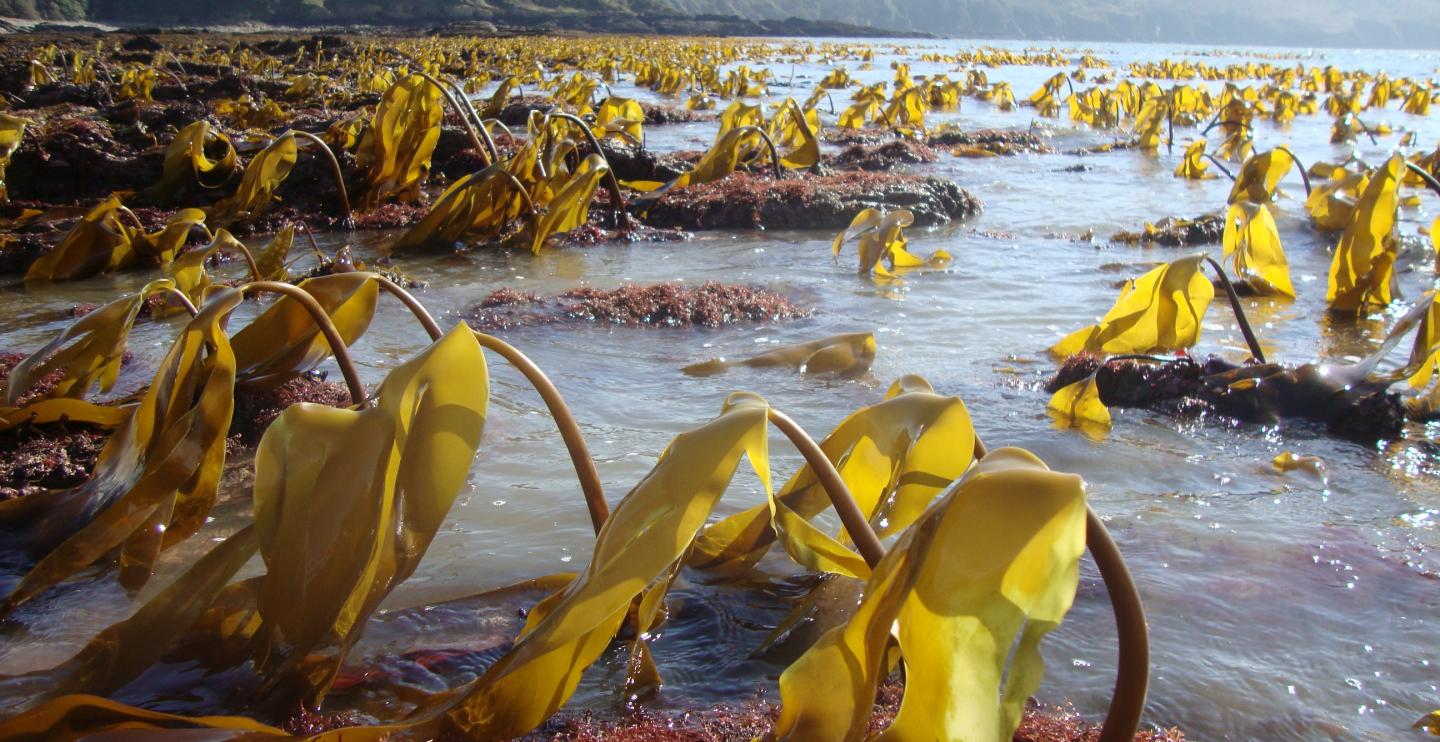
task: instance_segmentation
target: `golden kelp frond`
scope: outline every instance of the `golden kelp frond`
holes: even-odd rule
[[[356,151],[357,165],[365,171],[368,189],[364,199],[366,204],[373,206],[390,199],[414,200],[429,173],[432,156],[440,135],[440,126],[444,114],[441,90],[421,75],[407,75],[398,80],[385,92]]]
[[[1047,403],[1047,411],[1057,422],[1066,426],[1077,427],[1091,425],[1107,430],[1111,424],[1111,417],[1108,408],[1101,400],[1095,374],[1070,384],[1056,391]]]
[[[178,133],[166,150],[161,180],[150,191],[156,198],[167,199],[179,188],[190,183],[195,183],[204,188],[220,188],[233,174],[237,165],[236,152],[228,137],[224,133],[212,128],[207,121],[201,120],[188,125]],[[220,147],[220,154],[213,158],[206,150],[216,146]]]
[[[253,277],[257,280],[285,281],[288,277],[288,269],[286,261],[290,250],[293,245],[295,234],[295,227],[291,225],[286,227],[275,234],[267,245],[255,258],[258,276]]]
[[[206,520],[216,495],[234,403],[234,357],[222,323],[242,300],[238,290],[218,290],[176,339],[134,412],[109,438],[88,480],[77,487],[28,496],[13,511],[0,506],[0,519],[13,520],[29,511],[42,513],[24,532],[29,551],[40,558],[0,607],[5,614],[56,584],[118,551],[121,583],[133,591],[145,583],[161,550],[191,536]],[[40,497],[44,507],[37,511],[24,501]]]
[[[1344,167],[1335,166],[1323,173],[1328,180],[1315,186],[1306,200],[1306,209],[1318,227],[1331,231],[1343,230],[1353,221],[1356,204],[1370,179],[1370,172],[1362,168],[1354,172]]]
[[[461,325],[413,359],[391,372],[377,391],[375,407],[357,411],[304,403],[288,407],[266,432],[256,452],[254,523],[223,542],[132,616],[101,633],[72,660],[49,672],[58,693],[111,692],[140,674],[180,643],[208,642],[229,645],[203,661],[214,670],[250,663],[274,685],[298,682],[308,703],[318,704],[362,626],[382,599],[415,570],[464,482],[480,440],[488,408],[488,373],[480,347],[471,330]],[[114,703],[84,722],[92,729],[129,719],[145,729],[157,727],[145,711]],[[176,726],[216,726],[240,730],[267,729],[249,721],[171,718]],[[258,549],[267,570],[260,577],[229,583],[234,574]],[[62,697],[39,707],[30,714],[54,716],[72,697]],[[377,726],[361,736],[368,739],[385,731]]]
[[[1245,202],[1230,205],[1227,212],[1222,240],[1225,260],[1239,281],[1245,283],[1252,292],[1259,294],[1277,294],[1294,298],[1295,292],[1289,275],[1288,264],[1276,226],[1267,206]]]
[[[531,242],[531,251],[537,255],[550,237],[568,232],[586,223],[591,202],[601,180],[609,170],[606,160],[599,154],[591,154],[580,165],[549,202],[545,212],[536,221]]]
[[[1210,179],[1216,177],[1213,173],[1208,172],[1209,164],[1205,158],[1206,139],[1198,139],[1186,147],[1183,161],[1175,168],[1174,175],[1178,177],[1197,180]]]
[[[734,172],[742,165],[754,161],[763,145],[755,129],[742,127],[727,131],[696,163],[694,167],[669,183],[637,182],[627,184],[647,192],[642,197],[652,199],[658,198],[670,190],[692,184],[707,183],[722,179]]]
[[[286,131],[253,157],[246,167],[240,183],[233,195],[215,203],[206,210],[210,223],[215,226],[222,227],[256,218],[269,207],[279,186],[288,176],[298,157],[298,145],[294,134]]]
[[[612,96],[605,99],[596,110],[596,122],[593,130],[598,139],[615,138],[639,145],[643,142],[643,124],[646,116],[638,101],[631,99]]]
[[[792,99],[787,97],[771,121],[770,135],[778,147],[790,149],[781,156],[781,166],[792,169],[797,169],[814,167],[820,161],[820,151],[817,136],[820,125],[818,113],[814,109],[804,110]]]
[[[925,132],[924,116],[927,109],[926,103],[918,88],[911,87],[895,95],[881,114],[891,128],[904,136],[923,136]]]
[[[748,457],[768,493],[770,489],[767,430],[768,405],[756,396],[731,395],[721,415],[706,425],[677,436],[661,455],[653,470],[619,503],[597,537],[592,560],[580,577],[533,609],[517,642],[474,682],[424,703],[410,718],[425,734],[448,733],[480,739],[504,739],[528,733],[561,707],[573,693],[583,671],[603,653],[620,628],[633,602],[653,584],[662,583],[650,601],[663,599],[663,580],[681,559],[733,477],[742,456]]]
[[[1259,204],[1267,204],[1274,200],[1279,181],[1295,164],[1294,157],[1287,148],[1278,147],[1261,154],[1252,156],[1243,162],[1226,203],[1234,204],[1238,201],[1246,201]]]
[[[393,246],[396,251],[427,246],[452,246],[465,237],[479,241],[491,241],[499,238],[513,218],[519,215],[525,204],[514,182],[507,175],[503,163],[497,163],[462,178],[450,185],[434,203],[424,218],[408,230]]]
[[[0,386],[0,406],[14,407],[34,383],[58,370],[62,372],[61,377],[44,398],[84,398],[94,386],[102,393],[109,392],[117,380],[131,327],[148,297],[173,285],[170,281],[162,279],[148,283],[137,293],[111,302],[88,313],[72,324],[43,347],[17,364]]]
[[[236,376],[242,385],[263,389],[276,387],[300,374],[311,370],[334,353],[312,318],[299,301],[289,296],[282,296],[236,334],[231,341],[236,361]],[[378,299],[379,288],[373,274],[360,272],[345,272],[305,279],[297,286],[311,295],[334,324],[347,347],[364,334],[373,319]]]
[[[261,655],[274,673],[303,675],[310,704],[320,701],[367,618],[394,587],[414,572],[463,485],[480,442],[489,400],[488,370],[475,335],[462,323],[414,358],[390,373],[377,391],[375,406],[358,412],[305,403],[288,407],[265,433],[255,455],[255,534],[267,571],[254,590],[261,624],[256,635],[271,647]],[[322,649],[334,652],[321,660],[313,655]]]
[[[932,739],[1008,740],[1018,725],[1028,696],[1038,687],[1043,671],[1038,642],[1061,621],[1073,601],[1085,539],[1086,506],[1083,481],[1077,475],[1054,473],[1028,451],[1006,448],[989,453],[900,538],[870,576],[855,614],[843,625],[828,632],[780,676],[782,710],[770,738],[786,740],[865,740],[878,684],[888,674],[887,649],[893,635],[906,671],[905,689],[899,712],[879,740]]]
[[[119,197],[112,195],[91,209],[66,235],[58,245],[35,261],[25,273],[25,283],[40,281],[61,281],[79,279],[119,268],[130,255],[130,244],[135,230],[121,221],[122,205]]]
[[[938,250],[928,258],[923,259],[907,251],[908,242],[902,234],[903,228],[913,223],[913,214],[908,210],[900,209],[884,214],[875,208],[867,208],[855,216],[850,226],[832,241],[832,254],[837,258],[843,245],[853,239],[859,238],[858,251],[859,255],[858,274],[894,278],[898,270],[920,267],[939,267],[949,263],[950,255],[943,250]]]
[[[1332,311],[1355,314],[1386,306],[1390,303],[1394,264],[1398,248],[1394,234],[1398,213],[1398,189],[1400,177],[1405,168],[1403,158],[1398,154],[1393,156],[1371,178],[1357,203],[1352,220],[1346,227],[1335,248],[1330,270],[1326,301]]]
[[[137,263],[164,266],[172,261],[187,241],[193,228],[200,227],[205,231],[206,212],[200,209],[188,208],[179,210],[168,218],[164,227],[153,233],[146,233],[137,229],[130,232],[131,240],[129,255],[122,264]]]
[[[29,120],[8,114],[0,113],[0,204],[5,204],[9,202],[8,185],[5,178],[5,172],[13,155],[18,149],[23,139],[25,128],[30,122]]]
[[[834,465],[862,511],[882,537],[901,532],[915,522],[938,495],[970,467],[977,440],[967,408],[959,398],[937,395],[924,379],[914,377],[892,387],[885,400],[852,413],[819,444],[822,451]],[[811,521],[831,505],[813,469],[806,464],[786,483],[774,500],[777,505],[761,504],[708,526],[695,543],[689,563],[692,567],[727,575],[747,573],[782,535],[773,520],[783,510],[790,522]],[[864,578],[870,571],[855,559],[805,563],[810,568]],[[804,551],[786,542],[786,548],[797,561]]]
[[[718,374],[737,366],[756,368],[788,367],[806,374],[833,374],[845,378],[857,377],[868,371],[876,354],[876,345],[873,333],[865,332],[837,335],[814,341],[781,347],[747,359],[730,361],[719,358],[687,366],[681,371],[692,376],[708,376]]]
[[[1199,339],[1204,314],[1214,296],[1214,287],[1201,271],[1204,254],[1197,254],[1162,265],[1127,283],[1116,303],[1097,325],[1087,326],[1068,335],[1051,348],[1051,353],[1063,358],[1082,351],[1111,354],[1144,353],[1179,350],[1193,346]]]

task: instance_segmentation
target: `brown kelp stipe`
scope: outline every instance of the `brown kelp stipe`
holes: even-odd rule
[[[765,130],[759,127],[751,125],[736,127],[736,130],[758,134],[765,143],[770,154],[772,167],[776,179],[784,179],[785,169],[782,167],[778,153],[778,149],[769,135]]]
[[[1433,174],[1423,167],[1407,160],[1404,165],[1413,173],[1420,177],[1428,188],[1438,195],[1440,195],[1440,180],[1437,180]]]
[[[1209,153],[1205,153],[1203,156],[1213,164],[1225,175],[1233,182],[1237,178],[1222,162],[1213,155]]]
[[[1222,266],[1208,255],[1203,258],[1214,270],[1226,294],[1235,317],[1254,359],[1260,363],[1267,363],[1262,350],[1241,305],[1239,297]]]
[[[588,124],[578,117],[572,114],[552,110],[546,117],[567,121],[580,130],[593,150],[606,162],[606,184],[612,208],[619,226],[623,226],[623,221],[626,210],[626,203],[618,181],[600,144]]]
[[[1299,171],[1306,191],[1307,197],[1310,195],[1312,189],[1310,179],[1307,171],[1300,159],[1296,156],[1292,150],[1283,145],[1278,145],[1274,149],[1282,151],[1288,154],[1294,163],[1295,169]]]
[[[299,130],[290,130],[294,135],[302,138],[319,147],[328,159],[336,185],[343,209],[343,221],[348,229],[354,226],[353,211],[340,164],[333,151],[325,141],[312,133]]]
[[[869,566],[874,568],[885,555],[885,549],[863,512],[851,495],[841,476],[816,442],[796,423],[784,413],[772,408],[768,410],[769,421],[785,435],[800,452],[810,466],[829,497],[846,531]]]
[[[274,281],[257,281],[241,286],[244,293],[265,292],[282,294],[294,300],[310,314],[317,327],[325,338],[332,354],[340,368],[350,393],[352,401],[361,409],[367,406],[368,395],[346,346],[338,330],[324,309],[308,292],[291,284]]]

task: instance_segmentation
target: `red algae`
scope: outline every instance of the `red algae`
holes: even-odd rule
[[[906,165],[932,163],[938,160],[938,155],[932,148],[921,142],[904,138],[898,138],[891,141],[875,145],[856,144],[847,148],[830,162],[835,168],[872,171],[887,171]]]
[[[237,386],[234,401],[234,409],[230,431],[230,441],[247,447],[256,445],[267,428],[285,409],[294,404],[302,402],[322,404],[333,407],[349,407],[352,403],[348,388],[344,384],[326,381],[323,377],[315,374],[307,374],[292,379],[273,389],[258,390]]]
[[[779,321],[809,316],[811,309],[797,305],[782,295],[751,286],[709,282],[695,286],[674,282],[647,285],[628,285],[606,290],[584,287],[572,289],[554,297],[544,297],[506,287],[494,291],[471,309],[469,323],[477,329],[487,330],[571,322],[628,326],[677,327],[703,326],[713,328],[741,322]]]
[[[717,706],[667,717],[635,709],[620,719],[601,719],[592,713],[554,718],[524,739],[530,742],[545,740],[552,742],[739,742],[761,738],[770,731],[779,715],[779,708],[759,699],[735,706]],[[1102,726],[1086,720],[1070,706],[1040,706],[1032,701],[1025,710],[1021,723],[1012,738],[1013,742],[1098,742]],[[903,694],[903,682],[893,681],[881,685],[869,723],[869,734],[879,733],[893,722]],[[1134,735],[1133,742],[1185,742],[1185,734],[1174,728],[1163,730],[1141,730]]]

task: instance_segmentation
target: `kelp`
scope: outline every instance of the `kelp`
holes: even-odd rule
[[[216,496],[233,405],[235,359],[221,323],[240,302],[239,291],[225,289],[215,293],[173,344],[135,410],[108,440],[89,479],[79,486],[0,503],[0,517],[12,548],[20,548],[40,559],[0,605],[0,613],[6,613],[118,549],[121,583],[133,591],[145,583],[161,550],[190,536],[203,524]]]
[[[0,113],[0,205],[9,203],[9,192],[5,174],[10,163],[10,159],[19,148],[24,136],[25,129],[30,120],[8,114]]]
[[[736,367],[765,368],[791,368],[807,375],[832,374],[842,378],[850,378],[864,375],[872,364],[877,351],[873,332],[862,332],[836,335],[818,340],[781,347],[746,359],[731,361],[717,358],[687,366],[682,369],[685,374],[693,376],[709,376],[719,374]]]
[[[818,446],[834,466],[865,517],[882,537],[899,533],[915,522],[940,492],[967,470],[979,447],[966,406],[958,398],[936,394],[928,382],[912,375],[892,384],[883,401],[850,414]],[[774,506],[764,503],[708,526],[697,540],[688,561],[691,567],[721,574],[738,575],[753,567],[781,535],[771,520],[783,512],[787,518],[810,522],[830,504],[815,469],[807,463],[777,493]],[[870,570],[857,567],[854,559],[807,564],[812,568],[863,578]]]
[[[1245,160],[1238,172],[1227,202],[1232,204],[1242,200],[1258,204],[1268,204],[1274,200],[1280,180],[1293,167],[1298,167],[1293,155],[1287,148],[1277,147],[1262,154],[1252,156]]]
[[[594,194],[603,178],[608,174],[609,167],[604,157],[598,154],[590,154],[551,199],[545,211],[535,222],[530,245],[532,253],[539,254],[550,237],[568,232],[586,223]]]
[[[479,241],[497,240],[511,222],[525,207],[525,195],[518,182],[507,173],[504,163],[495,163],[482,170],[464,177],[450,185],[435,202],[425,217],[396,241],[392,249],[405,250],[434,245],[452,246],[463,238]]]
[[[224,133],[212,128],[208,121],[201,120],[192,123],[180,130],[165,151],[161,180],[148,193],[158,199],[168,199],[180,188],[190,183],[209,189],[219,188],[233,175],[237,166],[237,158],[235,148]],[[206,151],[214,145],[221,147],[220,156],[212,158]]]
[[[1111,424],[1111,414],[1101,398],[1094,373],[1084,379],[1072,383],[1061,388],[1054,393],[1047,404],[1047,412],[1059,423],[1069,426],[1083,427],[1087,425],[1092,425],[1107,429]]]
[[[1265,205],[1241,202],[1231,205],[1227,211],[1223,239],[1224,258],[1239,282],[1248,287],[1251,292],[1259,294],[1277,294],[1294,298],[1295,292],[1290,279],[1288,265],[1273,218]]]
[[[869,576],[856,612],[845,624],[828,632],[780,676],[781,712],[771,739],[861,740],[867,737],[870,712],[879,683],[888,673],[892,635],[905,668],[906,685],[899,713],[877,739],[1007,739],[1017,727],[1026,701],[1039,685],[1043,667],[1038,645],[1041,638],[1058,625],[1073,601],[1085,542],[1085,493],[1079,476],[1052,472],[1032,454],[1019,449],[999,449],[988,454],[906,532]]]
[[[286,132],[278,137],[253,157],[246,167],[240,182],[234,194],[217,202],[206,209],[209,223],[218,227],[223,227],[257,218],[268,208],[274,199],[275,192],[288,176],[298,157],[298,146],[294,132]]]
[[[384,94],[356,150],[357,163],[366,173],[367,191],[363,201],[371,207],[389,199],[414,200],[428,175],[432,156],[440,136],[440,125],[444,114],[441,90],[421,75],[412,74],[398,78]],[[503,98],[507,89],[503,86],[497,97]],[[487,109],[485,117],[494,117]]]
[[[1205,158],[1206,139],[1197,139],[1185,148],[1184,158],[1174,171],[1176,177],[1198,180],[1210,179],[1217,176],[1208,171],[1209,164]]]
[[[594,132],[598,139],[614,138],[640,145],[644,139],[643,125],[646,115],[637,100],[611,96],[602,101],[595,111],[596,118]]]
[[[928,258],[921,258],[907,251],[908,242],[902,233],[903,228],[914,223],[913,213],[903,208],[885,214],[876,208],[867,208],[855,216],[848,228],[836,236],[832,243],[832,255],[837,259],[844,244],[858,238],[858,274],[865,276],[873,275],[885,278],[896,278],[898,273],[908,269],[923,267],[941,267],[949,263],[951,256],[943,250],[938,250]]]
[[[236,358],[236,374],[239,385],[260,389],[272,389],[299,375],[309,371],[334,354],[308,310],[294,297],[283,295],[234,335],[230,342]],[[378,301],[379,285],[374,274],[361,272],[342,272],[303,280],[296,287],[310,295],[337,329],[340,338],[348,347],[364,334],[373,319]]]
[[[57,246],[32,263],[25,275],[25,282],[60,281],[76,280],[137,265],[161,266],[170,262],[187,241],[193,228],[204,225],[208,214],[200,209],[182,209],[171,216],[161,230],[153,233],[144,232],[133,213],[123,206],[118,195],[112,195],[92,208],[71,229]]]
[[[1356,314],[1387,306],[1391,302],[1394,268],[1398,247],[1394,232],[1398,215],[1398,194],[1399,180],[1405,169],[1404,160],[1400,155],[1394,155],[1370,179],[1356,205],[1352,219],[1343,232],[1333,252],[1326,297],[1330,310],[1337,313]]]
[[[0,386],[0,404],[7,408],[15,408],[33,384],[58,370],[62,375],[42,398],[64,398],[83,399],[93,387],[106,394],[114,387],[118,378],[130,330],[147,299],[154,294],[174,287],[171,281],[161,279],[148,283],[136,293],[120,298],[89,312],[64,330],[44,346],[15,366]]]
[[[240,638],[239,647],[210,661],[223,667],[252,661],[271,687],[294,684],[312,704],[323,698],[340,663],[368,617],[391,590],[414,571],[462,485],[480,441],[488,405],[488,375],[481,348],[473,334],[462,325],[386,376],[371,407],[353,411],[302,403],[288,408],[265,433],[256,452],[254,523],[229,538],[128,619],[101,633],[72,660],[42,675],[51,679],[57,693],[102,692],[122,686],[178,644]],[[114,704],[83,722],[91,731],[122,720],[155,729],[151,712]],[[34,709],[20,719],[53,718],[79,700],[66,694]],[[226,584],[249,557],[258,551],[266,568],[262,576]],[[257,729],[251,721],[216,725],[239,730]]]
[[[1118,300],[1097,325],[1087,326],[1068,335],[1051,347],[1052,354],[1062,358],[1084,351],[1115,354],[1156,352],[1189,348],[1199,341],[1203,316],[1215,294],[1213,286],[1201,271],[1204,254],[1198,254],[1162,265],[1135,279],[1127,281]]]

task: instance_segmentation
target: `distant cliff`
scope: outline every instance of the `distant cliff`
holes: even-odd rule
[[[834,35],[919,32],[941,36],[1048,41],[1098,41],[1183,42],[1213,45],[1253,45],[1440,48],[1440,2],[1429,0],[1389,0],[1385,3],[1359,3],[1348,0],[1293,0],[1288,3],[1262,3],[1251,0],[1035,0],[230,0],[222,3],[193,0],[0,0],[0,16],[56,20],[92,20],[127,25],[196,25],[250,21],[281,24],[368,24],[426,26],[455,21],[489,22],[497,25],[621,32]]]

